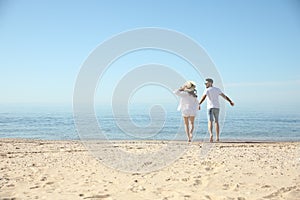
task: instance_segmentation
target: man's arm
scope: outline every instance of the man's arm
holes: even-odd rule
[[[229,102],[231,106],[234,106],[234,102],[232,102],[232,101],[229,97],[222,93],[220,95]]]
[[[206,98],[206,95],[203,95],[199,103],[199,111],[201,109],[200,106]]]

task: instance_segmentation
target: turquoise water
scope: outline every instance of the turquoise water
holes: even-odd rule
[[[75,126],[72,108],[67,106],[17,106],[13,107],[1,107],[0,118],[0,138],[25,138],[36,139],[59,140],[77,140],[81,138],[85,138],[87,133],[95,133],[87,126],[85,133],[79,133]],[[143,139],[148,140],[186,140],[186,136],[184,131],[180,113],[176,110],[176,106],[170,106],[163,112],[159,110],[153,112],[153,123],[150,127],[151,121],[148,107],[141,106],[135,109],[129,108],[130,119],[124,115],[113,116],[109,107],[102,107],[96,108],[96,112],[99,125],[104,138],[118,140],[130,140],[135,139],[139,140]],[[227,141],[300,141],[300,114],[287,112],[265,112],[252,110],[250,111],[240,110],[231,108],[226,110],[226,115],[221,134],[221,139]],[[208,139],[206,114],[206,109],[200,111],[196,119],[196,130],[194,140],[201,141]],[[86,124],[89,125],[89,120],[87,119]],[[132,128],[132,124],[138,128]],[[121,127],[116,124],[121,123]]]

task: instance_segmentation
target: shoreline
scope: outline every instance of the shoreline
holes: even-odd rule
[[[223,141],[221,138],[219,142],[213,142],[210,144],[234,143],[232,144],[239,143],[251,144],[276,143],[300,143],[300,140],[252,140],[248,139],[244,140],[240,139],[235,140],[229,139],[224,139]],[[29,138],[1,138],[0,136],[0,141],[26,141],[30,142],[30,141],[34,142],[34,141],[57,142],[61,141],[64,142],[78,142],[80,143],[85,140],[79,139],[65,139],[61,140],[57,139],[49,139]],[[126,140],[122,139],[111,139],[95,140],[91,139],[90,141],[94,141],[121,142],[154,142],[152,143],[159,142],[172,142],[183,143],[187,143],[187,141],[185,140],[160,140],[156,139],[150,140],[134,140],[130,139]],[[192,141],[191,144],[193,144],[210,143],[208,138],[207,137],[205,141],[201,140]]]
[[[83,199],[101,199],[108,200],[131,199],[164,199],[173,200],[186,199],[190,200],[213,199],[300,199],[300,142],[241,142],[227,142],[211,143],[193,142],[189,145],[186,141],[176,142],[171,141],[169,146],[172,151],[184,147],[185,151],[170,163],[148,172],[126,172],[110,166],[94,157],[79,140],[63,141],[1,138],[0,143],[0,199]],[[106,158],[114,164],[125,162],[113,151],[120,149],[133,154],[145,154],[148,159],[147,153],[153,152],[170,143],[165,141],[153,141],[109,141],[113,145],[105,145],[101,146]],[[140,166],[148,167],[152,164],[138,159],[138,163],[147,164]],[[100,145],[108,142],[99,141]],[[159,159],[158,157],[152,160],[155,164],[155,159]]]

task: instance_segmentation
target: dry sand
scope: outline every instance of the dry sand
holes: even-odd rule
[[[300,199],[300,142],[290,143],[218,143],[213,145],[194,142],[188,146],[188,150],[171,164],[159,170],[147,173],[127,173],[106,166],[91,155],[79,141],[52,141],[9,139],[0,139],[0,199],[92,199],[102,199],[106,200],[113,199],[139,199],[159,199],[163,200],[176,199],[291,199]],[[163,142],[121,141],[115,141],[116,148],[121,148],[136,153],[145,152],[149,149],[154,149],[164,144]],[[203,154],[205,147],[208,152]],[[179,146],[184,144],[179,142]]]

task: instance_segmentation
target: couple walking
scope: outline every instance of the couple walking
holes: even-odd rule
[[[207,77],[205,84],[207,86],[199,103],[197,97],[196,85],[195,82],[191,81],[186,82],[184,85],[174,92],[177,95],[181,97],[180,102],[178,109],[182,112],[183,120],[184,118],[185,130],[190,143],[193,135],[194,127],[194,122],[198,109],[200,110],[201,108],[200,106],[204,101],[207,97],[207,108],[208,126],[208,130],[210,134],[210,142],[213,142],[213,122],[215,122],[216,142],[220,141],[219,140],[219,120],[218,122],[220,106],[219,101],[219,96],[221,96],[230,103],[231,106],[234,106],[234,103],[218,88],[213,86],[213,80]]]

